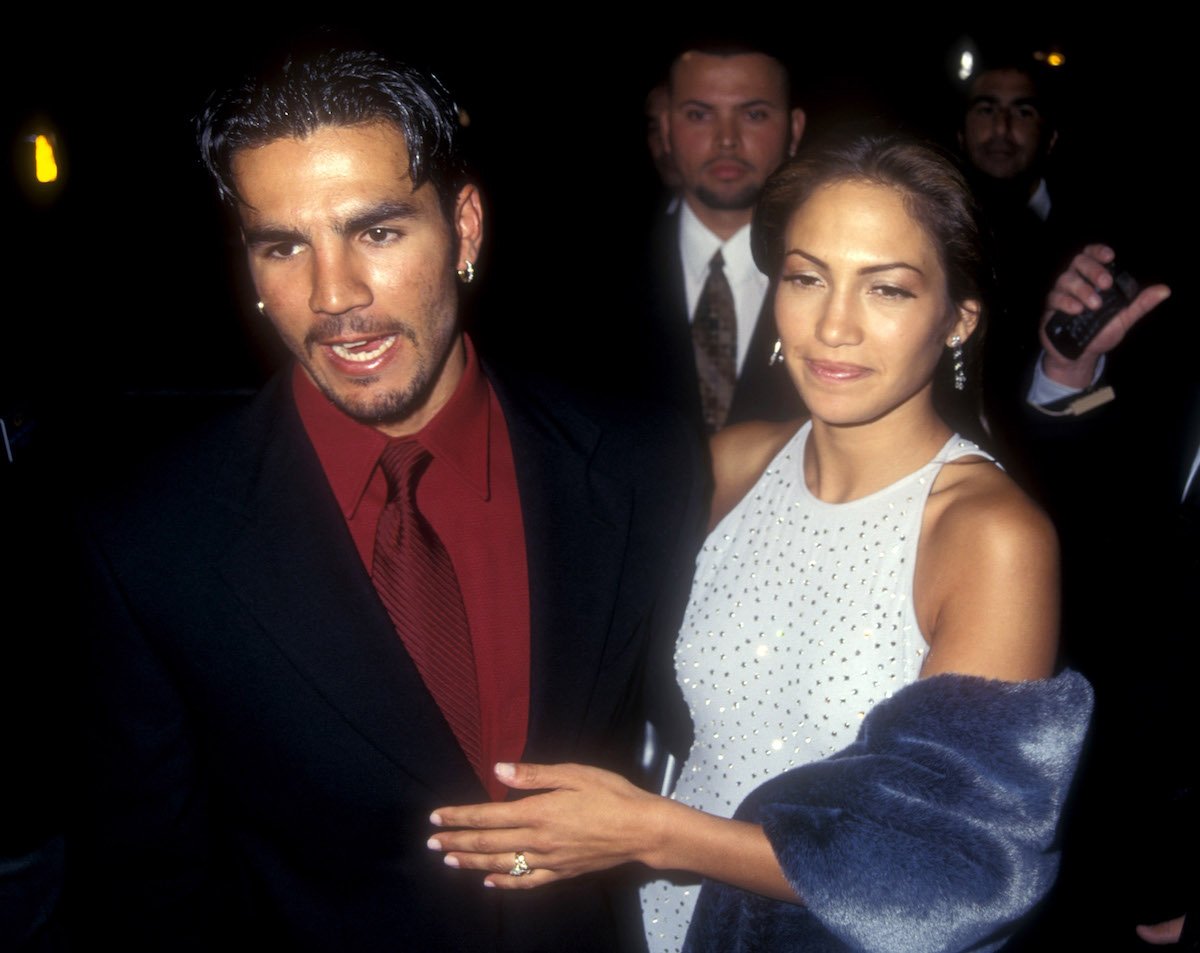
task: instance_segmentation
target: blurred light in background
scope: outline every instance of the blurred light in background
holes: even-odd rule
[[[58,177],[58,168],[51,139],[42,133],[34,137],[35,165],[35,175],[38,183],[48,183],[56,181]]]
[[[960,55],[957,74],[960,81],[965,81],[971,77],[974,64],[974,56],[971,50],[963,50]]]
[[[1045,63],[1051,67],[1059,67],[1065,65],[1065,57],[1060,51],[1054,50],[1048,52],[1039,50],[1033,53],[1034,59]]]

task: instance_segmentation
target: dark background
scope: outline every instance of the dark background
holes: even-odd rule
[[[208,91],[245,63],[252,67],[295,34],[312,34],[310,24],[221,20],[211,16],[177,28],[143,20],[23,24],[9,32],[4,125],[13,149],[13,173],[5,187],[7,305],[0,347],[0,402],[34,417],[93,433],[126,430],[120,400],[135,395],[180,398],[181,413],[188,395],[240,392],[257,387],[281,355],[254,308],[235,235],[196,159],[191,122]],[[537,23],[554,41],[521,40],[523,13],[511,10],[493,18],[397,14],[337,25],[336,36],[354,36],[436,70],[471,116],[470,140],[487,198],[487,242],[472,303],[482,336],[533,363],[568,371],[605,338],[629,304],[612,292],[614,277],[638,251],[658,195],[643,138],[642,100],[682,41],[720,32],[691,22],[682,31],[646,27],[635,16],[562,24]],[[809,111],[809,140],[852,121],[883,122],[952,144],[960,106],[950,56],[961,39],[1062,51],[1068,104],[1054,170],[1061,181],[1144,221],[1147,246],[1161,244],[1158,225],[1178,221],[1188,200],[1182,58],[1189,53],[1169,22],[1084,31],[1076,24],[1043,24],[1020,30],[940,23],[915,8],[878,18],[867,10],[822,19],[782,13],[749,41],[767,44],[792,65],[796,101]],[[50,127],[58,137],[61,177],[53,187],[32,187],[30,131]],[[1152,256],[1170,278],[1167,258]]]
[[[0,572],[0,698],[14,778],[0,855],[19,856],[58,831],[67,759],[58,741],[64,706],[58,594],[44,590],[61,568],[55,519],[82,488],[212,411],[257,389],[283,356],[256,310],[236,233],[197,160],[191,121],[211,89],[312,26],[260,14],[257,22],[188,7],[185,26],[115,16],[83,22],[60,14],[6,24],[1,125],[13,159],[0,192],[5,230],[0,346],[0,409],[17,462],[0,465],[1,551],[11,563]],[[586,369],[615,392],[622,387],[621,340],[632,305],[618,289],[662,200],[645,148],[642,101],[683,43],[714,28],[651,29],[635,14],[598,19],[572,9],[552,24],[510,7],[495,17],[403,11],[350,24],[361,40],[435,69],[470,116],[471,147],[487,201],[486,246],[468,303],[481,339],[534,367],[570,376]],[[1016,28],[936,21],[925,7],[814,17],[802,8],[775,11],[751,44],[766,44],[792,68],[796,101],[808,110],[808,140],[854,123],[899,127],[953,146],[962,102],[950,66],[959,41],[1062,51],[1065,104],[1051,176],[1056,196],[1068,190],[1114,231],[1092,237],[1113,241],[1142,281],[1168,280],[1183,304],[1192,210],[1191,43],[1178,23],[1130,13],[1113,25],[1085,30],[1077,20]],[[1197,327],[1189,307],[1179,306],[1145,321],[1136,333],[1195,375],[1181,321]],[[52,187],[33,185],[30,134],[50,129],[57,139],[61,177]]]

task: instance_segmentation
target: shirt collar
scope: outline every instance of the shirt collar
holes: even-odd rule
[[[746,224],[724,243],[703,224],[685,199],[680,206],[680,246],[683,268],[698,281],[702,282],[706,276],[710,261],[717,250],[721,249],[726,275],[731,283],[744,280],[747,274],[756,275],[758,270],[754,264],[750,246],[750,223]]]
[[[321,393],[297,363],[292,373],[292,391],[303,424],[341,509],[347,519],[352,518],[374,474],[379,457],[389,438],[372,427],[354,420],[342,412]],[[484,500],[489,497],[489,434],[490,414],[489,387],[470,339],[464,335],[466,363],[462,379],[448,401],[415,437],[439,462],[443,463]]]
[[[1029,208],[1043,222],[1047,220],[1051,210],[1051,201],[1046,180],[1042,178],[1028,203]]]

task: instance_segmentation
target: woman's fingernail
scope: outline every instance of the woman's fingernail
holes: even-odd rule
[[[514,778],[516,773],[514,764],[502,762],[495,765],[495,773],[498,778],[506,780],[510,780]]]
[[[453,868],[458,868],[460,865],[458,858],[452,855],[447,855],[444,859],[445,864]]]
[[[443,821],[439,813],[434,812],[429,816],[429,821],[436,826],[443,826]]]
[[[430,838],[427,842],[427,847],[432,850],[441,850],[442,848],[439,840],[435,838]]]

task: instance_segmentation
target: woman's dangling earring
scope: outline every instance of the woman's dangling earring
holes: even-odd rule
[[[256,307],[260,314],[265,314],[265,302],[260,299],[256,303]]]
[[[963,391],[966,384],[966,378],[964,366],[964,359],[961,335],[955,334],[949,342],[952,354],[954,381],[954,387],[956,391]]]
[[[782,344],[781,339],[777,338],[768,361],[768,366],[775,366],[783,361]]]

